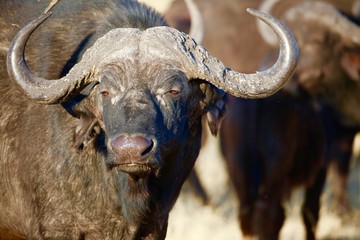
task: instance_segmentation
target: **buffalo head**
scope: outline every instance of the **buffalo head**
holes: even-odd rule
[[[31,100],[44,104],[63,103],[82,93],[85,87],[88,96],[75,108],[82,122],[75,132],[75,139],[81,144],[96,128],[105,149],[99,149],[106,157],[108,166],[126,173],[134,180],[144,179],[149,176],[175,178],[183,181],[190,170],[198,153],[200,146],[201,125],[200,116],[206,112],[211,112],[210,117],[219,118],[224,110],[222,99],[224,91],[237,97],[256,98],[269,96],[282,87],[294,70],[297,59],[297,48],[295,40],[285,26],[271,16],[252,10],[247,11],[269,24],[278,36],[280,41],[280,55],[274,66],[266,71],[253,74],[238,73],[228,68],[212,56],[190,36],[169,27],[155,27],[144,30],[129,28],[121,28],[112,30],[96,41],[94,45],[86,51],[81,61],[72,68],[67,75],[59,79],[49,80],[34,76],[28,67],[24,58],[25,45],[32,32],[49,17],[51,13],[45,13],[24,27],[14,38],[9,49],[7,64],[9,74]]]

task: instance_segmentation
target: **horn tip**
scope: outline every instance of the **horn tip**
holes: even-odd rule
[[[48,6],[44,11],[43,14],[46,13],[47,13],[57,4],[59,0],[52,0]]]
[[[257,13],[255,12],[259,12],[258,11],[252,8],[248,8],[245,10],[249,13],[253,15]]]

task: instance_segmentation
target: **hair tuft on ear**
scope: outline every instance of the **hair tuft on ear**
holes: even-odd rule
[[[207,121],[209,127],[212,135],[216,136],[220,126],[221,121],[226,111],[226,108],[224,99],[226,95],[224,91],[213,86],[213,85],[206,83],[201,83],[200,88],[203,92],[205,97],[201,103],[206,113]]]

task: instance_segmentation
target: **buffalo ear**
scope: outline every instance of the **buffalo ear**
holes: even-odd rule
[[[74,146],[77,149],[81,149],[85,146],[92,134],[97,121],[96,117],[91,114],[84,113],[80,113],[79,122],[75,128],[73,136]]]
[[[101,130],[102,123],[101,119],[102,119],[100,111],[101,111],[99,107],[95,106],[94,99],[91,97],[87,97],[79,103],[72,108],[72,110],[75,114],[75,116],[79,119],[75,127],[73,135],[74,147],[77,149],[81,149],[91,141],[96,135],[100,134]]]
[[[204,112],[206,112],[206,116],[208,125],[212,134],[212,135],[216,136],[220,126],[221,121],[226,111],[225,100],[225,93],[223,90],[219,89],[208,83],[202,83],[201,82],[200,87],[204,95],[203,101],[202,99],[201,104]]]
[[[358,51],[352,51],[350,52],[345,52],[341,57],[341,64],[343,68],[351,78],[355,81],[360,81],[360,72],[359,74],[360,68],[360,52]]]
[[[89,100],[89,96],[93,90],[93,88],[99,83],[95,81],[89,84],[76,96],[69,100],[62,103],[62,105],[66,111],[74,117],[79,119],[79,121],[75,128],[73,136],[74,146],[77,149],[82,149],[89,139],[92,133],[97,122],[98,122],[96,116],[85,106],[92,106],[92,99]]]

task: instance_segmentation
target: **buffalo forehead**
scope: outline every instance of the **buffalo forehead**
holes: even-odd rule
[[[148,66],[152,64],[157,64],[162,63],[173,66],[173,68],[182,69],[183,56],[180,56],[183,54],[178,43],[172,32],[177,30],[164,27],[165,28],[160,28],[149,29],[144,31],[137,29],[115,29],[106,34],[96,42],[86,55],[85,59],[92,59],[93,63],[97,62],[101,65],[105,65],[120,62],[135,62],[143,66]]]

